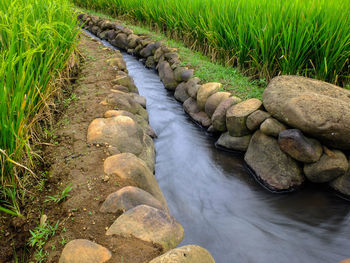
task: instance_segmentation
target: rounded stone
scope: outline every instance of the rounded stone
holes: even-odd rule
[[[234,105],[241,102],[241,99],[237,97],[233,96],[230,97],[222,101],[215,110],[211,118],[213,126],[217,131],[225,132],[227,130],[226,123],[226,114],[228,109]]]
[[[277,120],[271,117],[269,118],[268,118],[261,124],[260,129],[264,134],[270,136],[275,137],[277,138],[282,131],[286,130],[286,126]]]
[[[248,116],[246,123],[248,129],[252,131],[258,130],[262,122],[263,122],[272,115],[267,112],[261,110],[257,110]]]
[[[241,151],[245,152],[247,149],[248,148],[251,137],[251,135],[248,135],[240,137],[234,137],[230,136],[228,132],[226,132],[221,135],[216,143],[218,146],[223,147],[228,149],[237,151]]]
[[[205,107],[205,104],[208,98],[213,94],[217,92],[222,88],[222,84],[221,83],[211,82],[212,83],[207,83],[202,85],[198,90],[197,95],[197,102],[198,106],[201,111],[204,111]]]
[[[217,92],[210,96],[206,102],[205,107],[205,111],[210,118],[211,118],[219,104],[223,101],[231,96],[231,93],[227,92]]]

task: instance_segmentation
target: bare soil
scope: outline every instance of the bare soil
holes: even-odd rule
[[[103,214],[99,212],[100,205],[109,194],[127,185],[134,185],[133,183],[122,179],[108,180],[103,171],[103,162],[109,156],[108,149],[103,146],[93,146],[87,144],[86,137],[88,126],[92,120],[98,117],[102,117],[104,112],[111,108],[100,103],[110,92],[112,86],[111,82],[116,76],[116,71],[105,61],[113,56],[114,51],[106,48],[98,42],[83,34],[79,46],[83,61],[78,79],[74,85],[74,91],[68,100],[69,104],[65,112],[60,118],[54,128],[50,145],[45,146],[43,155],[47,169],[43,171],[44,177],[32,188],[36,194],[27,201],[22,213],[26,217],[11,219],[7,217],[0,218],[0,262],[16,262],[13,255],[16,254],[19,262],[35,262],[35,249],[28,247],[29,230],[39,225],[40,218],[43,214],[47,215],[49,224],[54,225],[59,221],[59,226],[54,236],[49,239],[43,249],[49,254],[45,262],[58,262],[64,244],[74,239],[89,239],[107,248],[114,254],[110,262],[136,263],[146,262],[161,254],[161,248],[157,245],[141,241],[135,238],[111,237],[105,235],[106,230],[115,220],[120,215]],[[48,196],[59,194],[70,184],[73,188],[65,200],[57,204],[53,202],[45,202]],[[29,258],[23,256],[29,254]]]

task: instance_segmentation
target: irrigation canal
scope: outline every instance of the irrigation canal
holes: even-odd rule
[[[333,194],[322,189],[308,187],[302,191],[287,195],[278,195],[269,193],[260,186],[245,169],[243,157],[217,150],[214,145],[214,139],[209,136],[199,127],[194,124],[184,112],[182,106],[164,87],[155,71],[146,69],[143,64],[133,56],[123,53],[129,73],[133,77],[141,95],[147,97],[147,108],[151,125],[159,136],[155,140],[156,154],[156,177],[168,203],[171,214],[181,223],[185,230],[185,238],[180,245],[195,244],[202,246],[210,251],[217,263],[229,263],[233,262],[252,263],[287,262],[291,263],[312,262],[323,263],[337,262],[350,256],[350,205]],[[107,46],[114,48],[108,42],[102,41]]]

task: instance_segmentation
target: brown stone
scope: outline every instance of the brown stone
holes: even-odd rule
[[[215,93],[209,97],[205,104],[205,111],[210,118],[211,118],[219,104],[223,101],[231,96],[231,93],[227,92],[219,92]]]
[[[250,130],[248,129],[246,125],[246,121],[249,115],[258,110],[262,107],[262,102],[258,99],[253,98],[239,103],[232,106],[227,110],[226,117],[226,124],[228,131],[231,136],[238,137],[244,136],[250,134]]]
[[[346,174],[341,176],[330,182],[330,186],[337,191],[344,195],[348,197],[350,197],[350,166],[349,164],[349,168]]]
[[[197,93],[200,86],[199,84],[200,80],[199,78],[195,77],[186,82],[187,92],[189,96],[195,100],[197,99]]]
[[[271,117],[267,119],[261,124],[260,129],[263,133],[269,136],[272,136],[277,138],[280,132],[281,132],[284,130],[286,130],[286,126],[275,119]]]
[[[234,137],[230,136],[228,132],[222,134],[216,143],[218,146],[226,148],[232,150],[237,151],[241,151],[245,152],[247,150],[251,137],[251,135],[248,135],[240,137]]]
[[[63,250],[58,263],[100,263],[107,262],[112,256],[111,252],[106,248],[88,240],[82,239],[77,239],[71,241],[67,243]]]
[[[212,83],[207,83],[202,85],[198,90],[197,95],[197,102],[198,106],[201,111],[204,111],[205,107],[205,104],[208,98],[213,94],[219,91],[222,86],[222,84],[221,83],[211,82]]]
[[[270,113],[261,110],[257,110],[248,116],[246,123],[247,128],[252,131],[258,130],[260,126],[262,122],[263,122],[272,115]]]
[[[119,33],[115,38],[116,39],[111,40],[110,44],[111,43],[114,46],[119,48],[122,49],[126,50],[128,47],[127,34],[123,33]]]
[[[224,132],[227,130],[226,121],[226,113],[229,108],[234,105],[242,101],[241,100],[241,99],[237,97],[232,96],[222,101],[215,110],[213,114],[211,119],[213,124],[213,127],[218,131]]]
[[[189,95],[187,93],[187,87],[185,82],[181,82],[177,87],[175,91],[174,96],[177,100],[183,103],[189,98]]]
[[[159,72],[159,76],[163,83],[166,89],[171,90],[175,90],[178,84],[176,80],[175,81],[174,73],[170,66],[168,62],[164,61],[160,63],[159,64],[158,70]]]
[[[125,71],[127,69],[126,64],[122,57],[114,57],[114,58],[107,60],[107,63],[113,67],[115,67],[119,69],[120,70]]]
[[[115,79],[112,82],[112,84],[116,85],[120,85],[126,87],[127,87],[130,92],[137,92],[137,88],[133,80],[130,76],[124,74],[122,75],[117,75]]]

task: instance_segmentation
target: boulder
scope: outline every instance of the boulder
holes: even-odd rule
[[[164,252],[174,248],[181,242],[184,236],[184,229],[174,218],[164,211],[145,205],[141,205],[129,210],[116,219],[116,220],[107,231],[105,235],[119,235],[127,237],[131,237],[132,236],[144,241],[160,245]]]
[[[192,78],[194,73],[193,69],[189,69],[184,67],[177,67],[174,71],[175,80],[179,82],[186,82]]]
[[[164,207],[161,202],[154,197],[149,193],[137,187],[127,186],[107,196],[106,200],[103,203],[100,208],[100,212],[105,213],[113,213],[115,214],[119,212],[124,212],[129,210],[139,205],[146,205],[167,211],[167,207]]]
[[[249,167],[253,170],[257,179],[263,183],[269,190],[278,192],[291,191],[300,186],[304,181],[304,177],[298,163],[288,155],[281,150],[276,139],[266,135],[260,131],[256,131],[251,139],[246,153],[244,158]]]
[[[219,104],[223,101],[231,96],[231,93],[227,92],[219,92],[215,93],[209,97],[205,104],[205,111],[210,118],[211,118]]]
[[[162,255],[150,261],[149,263],[215,263],[214,259],[213,258],[209,252],[205,249],[199,246],[193,245],[187,245],[185,246],[173,249]]]
[[[147,68],[156,69],[156,61],[155,61],[153,56],[149,56],[146,61],[145,64],[145,65]]]
[[[187,87],[185,82],[181,82],[177,87],[175,90],[174,97],[179,101],[183,103],[189,98],[189,95],[187,93]]]
[[[159,62],[160,59],[163,55],[162,47],[160,47],[157,49],[156,50],[154,54],[154,58],[156,62]]]
[[[123,153],[114,155],[107,158],[104,162],[104,172],[111,177],[110,181],[113,181],[113,175],[124,179],[128,179],[134,182],[138,188],[142,189],[154,196],[155,198],[161,202],[163,207],[167,207],[166,201],[160,189],[156,179],[153,173],[149,168],[144,161],[134,155],[130,153]]]
[[[247,135],[242,137],[234,137],[230,136],[228,132],[222,134],[216,143],[218,146],[226,148],[232,150],[237,151],[241,151],[245,152],[247,150],[251,137],[251,135]]]
[[[110,41],[114,40],[117,35],[115,30],[110,30],[108,31],[107,31],[106,35],[109,42],[112,42]]]
[[[177,82],[174,77],[174,75],[173,71],[170,66],[168,62],[164,61],[160,63],[159,64],[158,70],[159,72],[159,76],[163,83],[166,89],[175,91],[174,90],[176,89],[178,83]]]
[[[334,180],[330,182],[330,186],[337,191],[344,195],[348,197],[350,197],[350,169],[348,169],[347,173],[344,175],[340,176]],[[350,168],[350,165],[349,166]]]
[[[137,94],[131,94],[131,95],[136,103],[140,104],[143,108],[146,108],[146,104],[147,102],[146,98]]]
[[[71,241],[65,245],[59,260],[59,263],[100,263],[107,262],[112,256],[111,252],[106,248],[102,246],[88,240],[82,239],[77,239]]]
[[[228,131],[229,132],[231,136],[238,137],[244,136],[250,134],[250,130],[248,129],[246,125],[246,121],[249,115],[258,110],[262,107],[262,102],[258,99],[252,98],[234,105],[229,108],[226,113],[226,124]]]
[[[113,93],[108,95],[104,101],[103,100],[102,104],[113,106],[115,109],[128,111],[134,114],[142,116],[145,120],[148,120],[148,114],[146,110],[138,103],[135,101],[133,95],[118,91],[114,91]]]
[[[121,49],[126,50],[128,47],[128,43],[127,36],[128,38],[127,34],[123,33],[119,33],[114,39],[110,41],[111,44],[116,47]]]
[[[304,171],[305,175],[311,182],[318,183],[323,183],[328,182],[337,178],[337,177],[345,175],[349,167],[349,163],[346,157],[343,152],[336,150],[332,151],[328,151],[323,154],[318,162],[304,165]]]
[[[129,49],[133,49],[136,48],[137,44],[137,40],[140,38],[138,36],[134,34],[130,34],[127,38],[128,46]]]
[[[134,92],[137,93],[138,91],[136,85],[135,85],[133,80],[130,76],[125,74],[121,75],[118,74],[114,80],[112,82],[113,85],[120,85],[126,87],[127,87],[130,92]]]
[[[275,119],[271,117],[269,118],[268,118],[261,124],[260,129],[263,133],[269,136],[272,136],[277,138],[280,132],[281,132],[284,130],[286,130],[286,126]]]
[[[247,128],[252,131],[258,130],[260,126],[262,122],[263,122],[272,115],[270,113],[261,110],[257,110],[248,116],[246,123]]]
[[[125,71],[127,69],[126,64],[123,58],[121,57],[115,57],[113,58],[112,58],[108,60],[107,59],[107,63],[113,67],[115,67],[120,70]]]
[[[120,85],[115,85],[112,87],[113,93],[115,90],[120,91],[125,93],[129,93],[129,89],[127,87]]]
[[[317,162],[321,157],[323,150],[322,146],[317,140],[310,138],[305,137],[300,130],[296,129],[290,129],[279,132],[278,141],[281,149],[295,159],[302,162],[307,163]]]
[[[149,44],[144,48],[140,51],[140,54],[141,56],[146,58],[154,54],[152,53],[160,46],[155,43],[151,43]]]
[[[350,91],[322,81],[296,76],[280,76],[271,80],[263,94],[263,102],[266,109],[276,118],[292,127],[297,128],[305,133],[317,138],[323,143],[328,146],[341,149],[350,149],[350,142],[349,138],[350,130]]]
[[[197,98],[197,94],[198,90],[201,86],[199,85],[200,79],[196,77],[195,77],[186,82],[187,92],[190,97],[196,100]]]
[[[202,85],[198,90],[197,95],[197,103],[201,111],[204,111],[205,107],[205,104],[208,98],[213,94],[217,92],[221,89],[222,85],[221,83],[211,82],[212,83],[207,83]]]
[[[194,100],[194,99],[190,97],[191,98],[189,98],[185,101],[183,105],[184,109],[185,112],[190,115],[194,113],[196,113],[200,112],[199,108],[197,104],[196,100]]]
[[[237,97],[233,96],[222,101],[215,110],[211,118],[213,126],[217,131],[225,132],[227,130],[226,121],[226,114],[227,110],[237,103],[241,102],[241,99]]]
[[[200,112],[196,113],[189,113],[189,114],[192,118],[195,121],[205,128],[208,128],[211,124],[211,120],[205,112]]]

